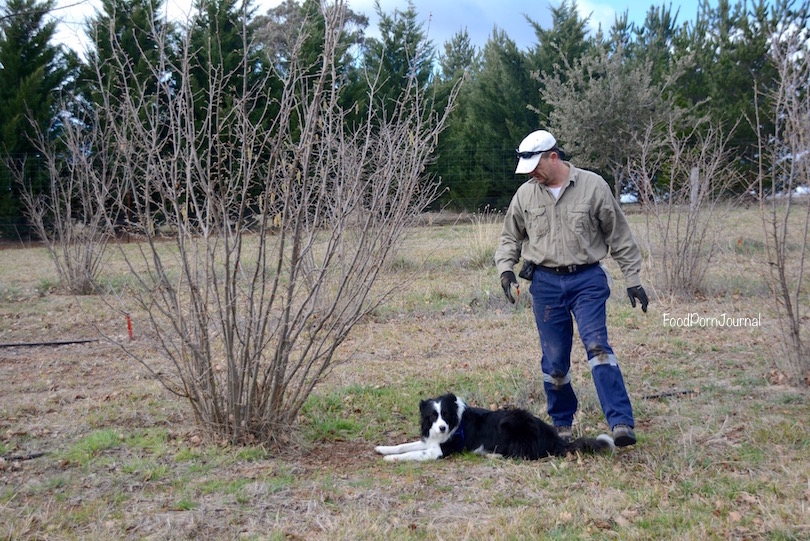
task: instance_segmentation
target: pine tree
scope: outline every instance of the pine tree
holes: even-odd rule
[[[464,29],[453,35],[449,41],[444,44],[444,52],[439,59],[441,78],[438,88],[442,104],[454,86],[460,82],[462,86],[456,99],[454,109],[449,118],[446,130],[441,134],[437,148],[437,158],[431,169],[440,179],[445,189],[439,203],[442,207],[449,206],[456,209],[475,208],[486,198],[489,183],[471,181],[470,172],[472,163],[467,150],[467,122],[471,113],[469,99],[471,85],[478,77],[481,67],[481,53],[471,42],[468,32]]]
[[[56,22],[46,20],[54,1],[10,0],[2,9],[0,19],[0,154],[3,158],[0,162],[0,227],[5,235],[11,234],[15,227],[23,222],[19,192],[21,188],[14,180],[13,170],[25,166],[25,182],[35,195],[42,190],[47,181],[37,163],[37,156],[30,138],[38,131],[48,133],[55,116],[60,91],[67,82],[78,61],[76,56],[52,44]]]
[[[536,84],[532,82],[526,57],[503,30],[495,28],[483,50],[480,72],[465,86],[459,100],[464,104],[451,123],[451,135],[455,144],[443,153],[453,153],[445,158],[454,162],[454,168],[443,174],[443,183],[449,187],[452,206],[468,209],[477,209],[488,205],[498,207],[506,205],[522,179],[516,179],[514,173],[516,163],[514,149],[524,136],[538,126],[537,114],[526,106],[536,100]]]
[[[477,48],[472,43],[466,28],[455,33],[448,42],[444,43],[444,52],[439,56],[440,76],[443,81],[450,81],[457,80],[467,75],[475,74],[480,68],[480,53]]]
[[[728,0],[718,0],[716,7],[711,7],[708,2],[701,2],[694,22],[683,26],[673,40],[673,58],[694,56],[695,70],[680,80],[675,90],[680,103],[710,117],[714,125],[720,126],[727,132],[734,129],[733,145],[738,156],[738,164],[746,176],[753,176],[758,153],[756,128],[753,123],[757,101],[763,110],[769,110],[768,97],[777,83],[777,69],[772,62],[770,53],[773,41],[787,28],[806,28],[810,17],[810,3],[777,2],[770,6],[763,0],[732,3]],[[767,133],[773,131],[773,120],[760,117],[760,129]]]
[[[302,4],[295,0],[286,0],[277,6],[268,10],[266,14],[255,17],[251,23],[254,38],[260,49],[282,76],[287,71],[287,65],[293,54],[294,48],[303,31],[308,37],[302,45],[302,53],[300,60],[304,65],[313,66],[318,60],[318,56],[323,50],[324,25],[325,19],[317,0],[304,0]],[[364,30],[368,24],[368,17],[346,8],[345,17],[345,25],[338,54],[344,58],[341,64],[341,73],[345,73],[355,60],[350,53],[351,48],[362,43]]]
[[[376,98],[388,113],[394,109],[394,104],[409,83],[423,89],[432,81],[435,46],[428,38],[418,18],[413,2],[409,0],[406,11],[395,10],[392,14],[385,13],[380,6],[379,0],[375,0],[375,9],[380,19],[378,25],[381,38],[366,38],[362,61],[362,71],[355,72],[353,76],[359,89],[365,88],[365,78],[370,77],[373,81],[379,73],[379,79],[376,86]],[[363,118],[368,107],[368,97],[364,91],[358,92],[349,87],[344,105],[348,111],[353,107],[357,112],[357,117]]]
[[[644,25],[636,31],[635,39],[625,50],[625,54],[628,59],[639,64],[646,62],[650,63],[654,82],[659,83],[666,77],[666,73],[671,69],[673,43],[678,33],[677,22],[679,11],[673,14],[671,6],[651,6],[647,13]]]
[[[544,28],[527,16],[528,21],[534,29],[537,41],[536,45],[527,54],[528,70],[537,75],[543,74],[555,75],[563,81],[567,79],[567,72],[573,65],[593,48],[593,42],[587,35],[588,18],[581,18],[578,13],[576,1],[565,0],[557,7],[551,7],[552,23],[550,28]],[[542,97],[538,92],[534,92],[529,101],[537,115],[539,122],[535,129],[547,128],[553,108],[538,97]],[[533,90],[537,90],[536,81]]]
[[[154,73],[152,67],[164,65],[171,62],[171,58],[158,59],[159,51],[170,51],[168,44],[172,38],[173,26],[165,22],[161,14],[163,0],[102,0],[101,9],[94,18],[87,21],[86,30],[92,44],[88,56],[88,61],[83,71],[81,82],[90,102],[99,107],[105,106],[100,102],[102,90],[113,100],[120,98],[119,88],[122,84],[122,80],[137,81],[147,95],[155,95],[159,77],[165,75]],[[158,44],[162,40],[167,40],[166,44]]]
[[[257,58],[256,62],[267,62],[279,77],[270,79],[272,84],[281,83],[278,78],[285,79],[290,68],[290,63],[293,58],[312,76],[311,81],[318,80],[315,76],[321,64],[324,47],[326,16],[317,0],[304,0],[302,4],[294,0],[287,0],[278,6],[268,10],[266,14],[254,18],[249,25],[255,45]],[[334,84],[346,89],[352,79],[358,79],[356,59],[352,56],[352,52],[363,40],[363,32],[368,23],[367,18],[346,8],[344,25],[336,52],[341,59],[336,66],[335,79]],[[344,103],[350,108],[354,107],[354,101],[349,98]]]
[[[191,79],[191,89],[198,98],[196,105],[197,110],[213,107],[223,116],[227,115],[234,102],[234,98],[244,93],[245,75],[249,70],[246,63],[250,58],[245,49],[250,37],[244,35],[243,19],[250,16],[250,11],[243,11],[238,4],[238,0],[198,0],[196,4],[197,14],[193,21],[190,38],[191,50],[195,53],[192,59]],[[212,81],[218,81],[218,87],[214,88],[210,86]],[[202,114],[197,114],[197,118],[203,118]]]
[[[564,69],[566,65],[571,65],[580,58],[591,48],[592,44],[588,38],[586,29],[588,18],[579,18],[576,1],[565,0],[557,7],[551,7],[552,23],[550,28],[544,28],[537,22],[526,16],[527,21],[534,28],[537,43],[529,52],[528,57],[531,69],[539,72],[543,71],[551,73],[557,69]]]

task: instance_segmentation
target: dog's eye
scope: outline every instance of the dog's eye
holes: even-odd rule
[[[441,414],[443,418],[446,418],[448,415],[448,411],[446,410],[442,410]]]

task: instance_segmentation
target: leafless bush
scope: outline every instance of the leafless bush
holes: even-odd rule
[[[758,177],[760,208],[768,265],[767,279],[771,289],[779,318],[782,342],[786,353],[784,357],[777,356],[777,365],[795,382],[810,383],[810,350],[803,329],[803,322],[806,318],[802,300],[807,295],[804,268],[810,248],[808,243],[810,232],[810,203],[806,195],[797,196],[797,189],[810,187],[810,94],[807,89],[810,78],[810,64],[805,32],[792,26],[787,26],[772,39],[772,58],[778,70],[778,85],[770,94],[773,109],[765,112],[774,122],[774,133],[765,133],[759,129],[759,172]],[[763,125],[756,119],[756,126]]]
[[[729,207],[725,203],[729,189],[738,181],[738,174],[733,167],[731,153],[727,150],[730,134],[724,134],[721,129],[699,122],[690,133],[681,134],[675,122],[670,121],[666,130],[662,132],[650,125],[642,136],[637,139],[640,149],[639,160],[631,170],[631,176],[641,194],[650,194],[649,198],[641,204],[646,216],[646,237],[652,268],[657,275],[660,290],[670,294],[694,294],[703,292],[706,275],[710,268],[718,246],[718,240],[723,233],[718,225]],[[663,185],[658,183],[661,178],[665,179]]]
[[[93,143],[97,151],[115,161],[117,207],[108,220],[124,215],[144,240],[136,257],[131,250],[121,250],[140,286],[134,299],[149,316],[154,345],[175,367],[168,375],[132,349],[128,352],[152,371],[169,390],[189,399],[199,423],[232,442],[274,440],[293,424],[308,395],[334,364],[335,352],[355,325],[394,290],[377,282],[378,272],[395,252],[408,227],[437,195],[437,184],[423,175],[449,108],[437,114],[426,91],[407,79],[394,109],[381,107],[374,73],[369,78],[368,97],[373,106],[358,126],[350,127],[338,102],[340,87],[337,53],[345,9],[341,1],[323,10],[326,30],[318,66],[301,65],[300,40],[286,65],[281,96],[273,98],[269,77],[258,81],[248,53],[235,70],[197,64],[200,54],[187,40],[176,63],[170,59],[166,36],[156,35],[161,61],[151,66],[150,85],[139,80],[123,54],[114,56],[121,83],[115,92],[103,92],[105,114]],[[206,73],[206,92],[194,91],[190,73]],[[173,239],[174,250],[160,236]]]
[[[75,125],[65,117],[61,142],[51,140],[49,134],[39,133],[35,144],[44,159],[49,182],[43,194],[34,194],[25,177],[25,163],[13,169],[17,182],[22,185],[21,196],[26,216],[40,239],[44,241],[54,263],[62,287],[74,294],[89,294],[96,291],[98,277],[102,269],[109,239],[103,195],[109,186],[110,177],[105,167],[108,162],[100,156],[77,151],[67,160],[58,146],[64,143],[69,148],[81,149],[86,148],[85,141],[94,139],[94,135],[86,133],[85,126]]]

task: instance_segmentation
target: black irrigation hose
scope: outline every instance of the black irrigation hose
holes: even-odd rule
[[[55,346],[89,343],[98,341],[98,339],[78,339],[74,340],[45,341],[41,342],[29,342],[7,343],[0,343],[0,348],[21,347]]]
[[[698,390],[673,390],[673,391],[651,394],[643,396],[640,398],[647,400],[659,399],[664,398],[680,396],[693,395],[698,394]]]
[[[43,452],[33,452],[26,454],[12,454],[4,455],[0,456],[3,459],[9,462],[22,461],[32,460],[43,456],[47,453]]]

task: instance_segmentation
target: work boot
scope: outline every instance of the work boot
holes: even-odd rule
[[[616,447],[623,447],[635,444],[637,440],[633,428],[627,425],[620,424],[613,427],[613,438]]]
[[[572,426],[568,425],[569,426],[556,426],[554,427],[556,431],[558,436],[564,441],[568,443],[573,439],[573,435]]]

